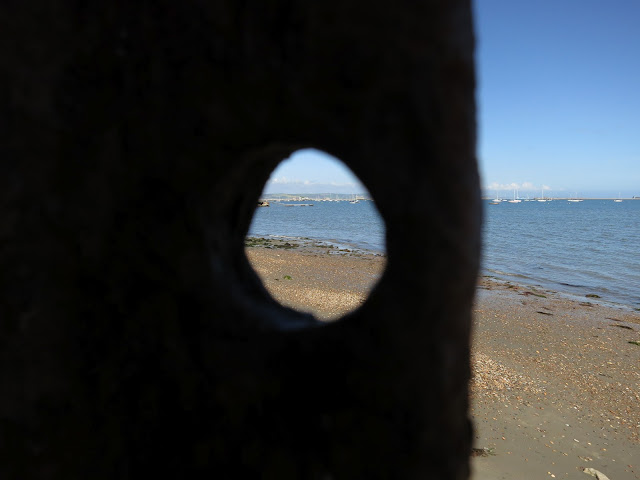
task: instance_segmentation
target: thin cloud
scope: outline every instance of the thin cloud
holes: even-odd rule
[[[304,185],[308,186],[315,185],[328,185],[336,187],[362,187],[361,183],[357,182],[322,182],[305,179],[305,180],[298,179],[285,177],[280,177],[270,178],[267,182],[267,184],[276,185]]]
[[[369,192],[361,185],[352,183],[346,184],[337,184],[305,182],[302,181],[298,182],[289,182],[285,183],[281,182],[276,183],[268,181],[262,193],[269,194],[283,193],[290,194],[323,193],[367,194]]]
[[[359,187],[363,185],[361,183],[347,182],[339,183],[341,182],[331,182],[328,184],[332,186],[343,187],[354,187],[358,186]]]
[[[508,190],[533,191],[543,190],[546,191],[551,190],[551,187],[547,185],[537,186],[533,182],[528,182],[518,183],[514,182],[506,184],[495,182],[485,186],[485,190],[499,191]]]
[[[282,176],[284,177],[280,177],[270,178],[267,183],[276,184],[281,184],[285,185],[292,184],[300,184],[304,183],[301,180],[289,178]]]
[[[284,177],[280,177],[270,178],[267,182],[268,184],[281,185],[314,185],[320,183],[318,182],[306,179],[302,180],[303,179],[290,178],[282,176]]]

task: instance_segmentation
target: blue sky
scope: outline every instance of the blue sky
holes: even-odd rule
[[[517,187],[521,195],[537,195],[544,189],[546,196],[640,196],[640,0],[540,0],[536,2],[512,2],[505,0],[477,0],[474,7],[477,42],[476,61],[478,80],[478,155],[483,186],[493,195],[497,189],[506,193]],[[363,192],[364,188],[345,167],[328,160],[319,151],[302,151],[276,169],[266,187],[266,192]]]
[[[341,162],[334,157],[314,149],[298,150],[277,167],[272,173],[270,178],[265,187],[264,193],[352,193],[363,194],[368,193],[366,189],[355,175]]]

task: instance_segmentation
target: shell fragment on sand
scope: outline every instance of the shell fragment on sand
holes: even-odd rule
[[[582,469],[584,473],[594,477],[598,480],[610,480],[608,477],[601,472],[593,468],[587,467],[583,467]]]

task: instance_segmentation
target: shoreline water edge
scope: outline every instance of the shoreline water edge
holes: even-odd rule
[[[521,203],[500,202],[501,206],[492,206],[484,201],[484,220],[482,230],[482,274],[492,276],[498,280],[553,290],[575,300],[589,298],[605,304],[627,306],[632,310],[640,308],[640,257],[637,253],[640,242],[640,202],[621,202],[592,200],[576,203],[565,201],[547,201],[543,203],[525,200]],[[249,236],[269,238],[275,233],[291,240],[301,238],[320,239],[341,249],[360,249],[381,253],[385,251],[385,228],[383,219],[371,201],[362,201],[354,204],[350,202],[318,202],[311,208],[285,208],[296,204],[275,202],[271,207],[257,209],[249,229]],[[420,238],[415,238],[415,248],[419,248]]]
[[[480,278],[491,280],[496,283],[508,285],[516,285],[520,287],[542,290],[575,301],[583,301],[629,312],[640,312],[640,306],[623,302],[614,297],[608,297],[602,292],[595,293],[597,289],[583,289],[583,293],[577,293],[575,285],[563,285],[552,281],[538,282],[525,276],[512,274],[483,267],[480,274]],[[245,246],[252,247],[256,246],[260,247],[278,249],[296,249],[308,252],[315,251],[332,255],[363,256],[386,258],[386,253],[378,250],[363,248],[353,243],[342,241],[320,240],[304,237],[277,235],[251,235],[245,239]]]
[[[553,290],[480,276],[473,314],[472,369],[470,414],[474,425],[474,447],[471,463],[474,480],[501,478],[587,478],[584,474],[603,474],[612,479],[640,479],[640,459],[636,456],[640,444],[640,312],[623,305],[610,305],[593,298],[574,298]],[[246,256],[272,296],[282,304],[312,313],[321,320],[334,320],[359,307],[383,273],[387,260],[384,254],[303,238],[281,237],[248,237],[245,242]]]

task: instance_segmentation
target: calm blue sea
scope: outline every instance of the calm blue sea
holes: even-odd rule
[[[580,297],[589,294],[597,294],[604,301],[640,308],[640,201],[587,200],[575,203],[564,200],[556,200],[549,202],[524,202],[517,204],[502,202],[496,206],[484,201],[485,220],[483,228],[483,274],[524,284],[537,285]],[[271,207],[257,209],[249,234],[256,236],[306,237],[329,242],[340,246],[384,252],[384,226],[373,202],[363,201],[356,204],[345,202],[314,202],[314,207],[288,207],[274,202]]]
[[[286,206],[297,204],[293,202],[271,202],[270,207],[257,208],[256,212],[249,230],[249,235],[265,237],[269,236],[305,237],[330,243],[340,247],[359,249],[383,253],[385,249],[385,232],[383,222],[373,201],[361,201],[353,204],[347,201],[331,202],[324,202],[297,202],[301,203],[313,203],[314,207],[302,206]]]
[[[486,273],[502,278],[528,284],[537,284],[563,292],[583,297],[591,293],[601,296],[603,300],[627,305],[636,308],[640,307],[640,200],[629,200],[618,203],[611,200],[587,200],[577,203],[560,200],[548,202],[524,202],[517,204],[505,202],[495,205],[485,202],[485,219],[483,231],[484,248],[483,263]]]

